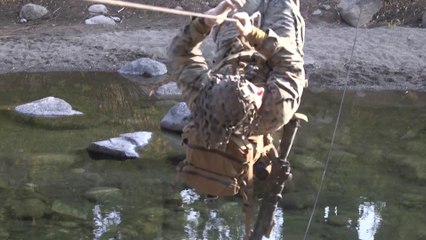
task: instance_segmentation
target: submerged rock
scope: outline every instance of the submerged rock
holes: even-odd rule
[[[187,106],[185,102],[180,102],[175,105],[171,108],[169,110],[160,122],[160,126],[164,129],[170,130],[173,131],[182,132],[183,128],[190,122],[191,118],[191,112]]]
[[[44,7],[40,5],[30,3],[25,5],[21,8],[20,14],[19,12],[19,17],[23,19],[30,20],[36,20],[41,18],[49,13],[49,11]]]
[[[330,215],[327,219],[326,223],[332,226],[341,227],[348,226],[350,225],[350,221],[351,219],[346,216],[340,215]]]
[[[115,20],[109,17],[107,17],[103,15],[99,15],[85,20],[85,24],[90,25],[98,25],[96,24],[103,25],[116,25],[116,24]]]
[[[34,101],[30,103],[25,104],[15,107],[15,111],[22,114],[31,116],[46,117],[61,117],[68,116],[81,115],[84,113],[77,111],[73,110],[71,105],[62,99],[50,96],[45,98]]]
[[[19,219],[32,219],[33,221],[38,218],[41,218],[46,213],[48,209],[45,203],[39,199],[33,198],[27,198],[29,199],[17,200],[13,200],[10,205],[11,208],[14,216]]]
[[[9,189],[9,185],[7,181],[1,178],[0,179],[0,191]]]
[[[95,202],[103,202],[108,200],[115,199],[121,196],[121,191],[119,188],[109,187],[96,187],[86,191],[84,194],[84,197],[89,200]]]
[[[309,171],[323,169],[323,163],[315,158],[310,156],[304,155],[300,155],[298,154],[294,156],[294,160],[291,161],[292,167],[300,169]]]
[[[156,91],[156,95],[161,96],[181,96],[182,94],[182,92],[177,85],[176,82],[171,82],[169,83],[168,83],[159,87]]]
[[[94,142],[89,145],[87,150],[92,157],[96,159],[100,159],[104,158],[109,159],[120,159],[118,160],[126,159],[130,159],[139,158],[139,154],[136,150],[147,145],[152,137],[152,132],[135,132],[131,133],[122,134],[118,137],[112,138],[105,140]]]
[[[53,212],[66,217],[69,217],[82,220],[86,220],[88,218],[87,217],[84,213],[77,209],[73,207],[58,200],[55,200],[52,204],[51,210]]]
[[[126,64],[119,69],[118,72],[122,74],[134,75],[138,75],[146,77],[150,77],[163,75],[167,73],[167,69],[166,65],[160,62],[153,60],[149,58],[141,58],[136,60],[135,60]]]

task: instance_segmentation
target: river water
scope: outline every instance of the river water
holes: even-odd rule
[[[0,74],[0,239],[243,239],[244,232],[241,200],[237,197],[208,201],[175,179],[175,162],[182,157],[183,151],[177,134],[161,131],[159,122],[169,108],[181,99],[157,99],[152,94],[158,84],[142,83],[109,73]],[[426,94],[418,92],[387,92],[349,91],[346,97],[323,187],[308,234],[308,239],[376,240],[381,239],[426,239],[424,224],[426,220]],[[300,111],[308,116],[310,121],[300,129],[290,158],[294,179],[286,185],[284,196],[275,215],[276,225],[269,239],[303,239],[329,150],[342,92],[335,90],[307,89]],[[91,160],[85,149],[91,142],[114,137],[120,134],[135,131],[153,131],[153,138],[149,145],[140,151],[141,159],[123,161]],[[43,119],[23,117],[13,112],[15,106],[43,98],[53,96],[66,100],[77,110],[85,113],[84,117],[61,119]],[[257,195],[261,196],[262,182],[256,184]]]

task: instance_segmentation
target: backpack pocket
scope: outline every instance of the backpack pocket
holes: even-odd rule
[[[239,192],[240,188],[238,183],[237,178],[228,177],[211,172],[195,167],[189,163],[185,160],[177,166],[178,174],[179,178],[187,184],[193,188],[199,193],[204,194],[208,194],[214,196],[231,196],[235,195]]]

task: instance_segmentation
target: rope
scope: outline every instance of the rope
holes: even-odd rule
[[[324,168],[322,175],[318,192],[317,192],[314,204],[303,239],[306,240],[309,232],[313,217],[315,213],[317,206],[317,204],[319,200],[320,194],[322,190],[325,177],[329,164],[331,157],[334,145],[336,134],[340,119],[346,94],[349,79],[350,71],[350,65],[353,59],[355,48],[357,41],[360,16],[362,11],[361,7],[357,22],[357,26],[355,31],[355,35],[354,42],[353,44],[349,61],[347,64],[347,69],[345,82],[341,100],[334,129],[333,132],[332,138],[326,160]]]
[[[166,13],[185,16],[199,17],[203,18],[216,19],[220,18],[219,16],[211,15],[200,13],[182,10],[177,9],[173,9],[162,7],[155,6],[144,4],[130,2],[113,0],[84,0],[86,1],[106,4],[133,8],[146,10]],[[224,21],[233,22],[237,22],[238,20],[237,19],[229,18],[224,18]]]

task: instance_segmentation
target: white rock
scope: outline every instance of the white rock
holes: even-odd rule
[[[19,14],[19,17],[28,20],[35,20],[41,18],[49,13],[49,11],[44,7],[43,6],[29,3],[23,6]]]
[[[187,106],[185,102],[180,102],[175,105],[170,109],[160,122],[160,126],[164,129],[170,130],[173,131],[182,132],[183,128],[190,122],[191,118],[191,112]]]
[[[317,16],[318,16],[322,15],[322,11],[319,9],[318,9],[314,11],[313,10],[312,15]]]
[[[381,0],[341,0],[337,7],[340,14],[343,20],[350,25],[355,27],[359,26],[363,26],[371,21],[374,14],[376,14],[381,8],[383,4]]]
[[[180,96],[182,93],[178,86],[177,86],[176,82],[171,82],[169,83],[168,83],[159,87],[156,91],[156,94],[160,96]]]
[[[116,22],[112,19],[108,17],[102,15],[98,15],[98,16],[93,17],[85,20],[85,23],[89,25],[99,24],[106,25],[116,25]]]
[[[42,99],[34,101],[33,102],[17,106],[14,110],[18,112],[25,115],[35,116],[52,117],[68,116],[77,115],[82,115],[83,113],[73,110],[71,105],[65,101],[61,99],[53,97],[47,97]]]
[[[149,58],[141,58],[136,60],[135,60],[126,64],[119,69],[118,72],[122,74],[135,75],[143,76],[146,77],[150,77],[163,75],[167,73],[167,68],[165,64]]]
[[[120,22],[121,20],[121,18],[114,16],[109,17],[112,19],[116,22]]]
[[[104,15],[108,13],[108,10],[106,6],[102,4],[95,4],[91,5],[88,9],[89,13],[93,15]]]

